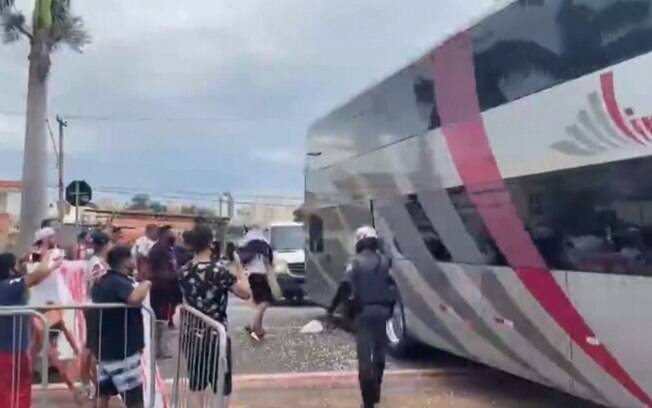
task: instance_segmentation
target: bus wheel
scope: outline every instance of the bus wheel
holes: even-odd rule
[[[389,342],[389,352],[392,356],[400,358],[408,355],[414,344],[409,335],[406,325],[403,303],[399,299],[394,308],[393,313],[389,320],[387,321],[386,330]]]

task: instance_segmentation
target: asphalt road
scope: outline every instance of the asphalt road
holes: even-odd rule
[[[324,321],[325,313],[323,309],[311,306],[278,306],[271,308],[266,316],[265,324],[268,334],[263,342],[255,342],[243,332],[252,315],[252,308],[248,303],[232,299],[229,306],[229,328],[233,343],[234,375],[259,374],[308,373],[332,371],[343,372],[357,369],[353,335],[337,327],[326,325],[324,332],[317,334],[301,334],[300,330],[307,323],[315,319]],[[597,406],[556,391],[427,347],[420,347],[411,359],[404,360],[388,359],[389,370],[422,369],[456,373],[463,371],[464,375],[454,374],[449,381],[442,382],[451,390],[439,391],[444,397],[452,393],[476,402],[478,407],[490,406],[551,408],[555,407],[593,407]],[[160,363],[165,378],[172,378],[176,364],[169,360]],[[427,386],[421,391],[426,392]]]

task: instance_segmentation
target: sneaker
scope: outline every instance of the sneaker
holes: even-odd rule
[[[250,331],[249,334],[252,339],[258,342],[262,341],[262,337],[258,335],[255,331]]]
[[[90,401],[94,400],[95,396],[95,387],[91,384],[82,384],[79,389],[79,394],[81,398],[81,399]]]
[[[246,326],[244,329],[247,334],[253,339],[257,341],[262,341],[266,334],[266,332],[264,331],[258,333],[249,326]]]

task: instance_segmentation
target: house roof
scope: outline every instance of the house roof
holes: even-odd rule
[[[5,193],[9,192],[16,193],[20,193],[22,190],[22,182],[20,181],[4,180],[0,180],[0,192],[4,192]]]

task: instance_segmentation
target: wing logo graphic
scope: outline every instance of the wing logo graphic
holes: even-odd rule
[[[644,146],[652,144],[652,116],[637,117],[634,109],[630,107],[622,109],[616,97],[613,72],[608,72],[600,76],[601,93],[593,92],[588,95],[588,109],[581,109],[577,115],[577,123],[566,127],[568,139],[557,142],[551,145],[553,149],[564,154],[574,156],[595,156],[616,149],[620,149],[630,146]]]

